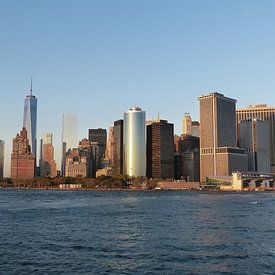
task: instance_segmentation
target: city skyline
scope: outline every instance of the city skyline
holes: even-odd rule
[[[147,114],[147,119],[155,118],[157,113],[175,125],[175,134],[181,134],[181,123],[185,112],[190,113],[193,120],[199,120],[197,96],[216,90],[238,100],[237,108],[246,107],[254,103],[275,105],[273,94],[275,83],[273,75],[275,68],[274,40],[275,10],[275,1],[265,1],[265,6],[257,1],[227,2],[213,1],[149,1],[140,1],[136,2],[118,1],[111,2],[83,1],[81,5],[60,1],[48,1],[42,4],[34,1],[7,1],[2,3],[0,26],[2,37],[0,48],[1,67],[0,72],[0,88],[3,101],[0,122],[0,139],[5,140],[5,175],[9,174],[9,167],[12,139],[22,126],[23,100],[28,93],[30,76],[33,75],[33,92],[39,101],[37,139],[45,132],[53,132],[58,164],[61,156],[62,113],[77,112],[79,117],[79,139],[87,136],[87,128],[110,128],[115,120],[122,118],[123,111],[134,105],[140,106]]]

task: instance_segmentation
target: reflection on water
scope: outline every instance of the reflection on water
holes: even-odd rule
[[[22,190],[18,191],[0,190],[0,231],[1,235],[0,250],[0,274],[49,273],[55,274],[96,273],[146,273],[161,274],[194,273],[207,274],[211,273],[250,274],[274,274],[275,197],[273,193],[229,193],[177,192],[147,192],[91,191],[83,192]]]

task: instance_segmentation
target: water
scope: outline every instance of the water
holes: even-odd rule
[[[275,274],[275,193],[224,193],[178,192],[80,191],[66,191],[0,190],[0,274],[138,274],[142,273],[157,274]]]

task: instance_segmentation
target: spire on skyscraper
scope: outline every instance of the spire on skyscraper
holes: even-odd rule
[[[31,76],[31,81],[30,92],[30,96],[32,96],[32,74]]]

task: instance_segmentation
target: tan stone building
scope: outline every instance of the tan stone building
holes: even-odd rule
[[[81,154],[79,149],[77,148],[76,148],[69,150],[66,154],[65,173],[65,177],[87,177],[87,156]]]
[[[248,165],[247,156],[242,149],[237,148],[236,127],[236,100],[224,96],[224,95],[215,92],[208,95],[199,97],[200,109],[200,178],[201,182],[205,182],[207,176],[226,176],[231,175],[232,172],[237,171],[248,171]]]
[[[13,145],[11,157],[11,178],[14,180],[20,180],[33,179],[34,177],[35,158],[34,154],[31,153],[31,149],[30,147],[29,140],[27,137],[27,132],[26,128],[22,128],[22,129],[19,135],[18,133],[15,138],[13,140]]]

